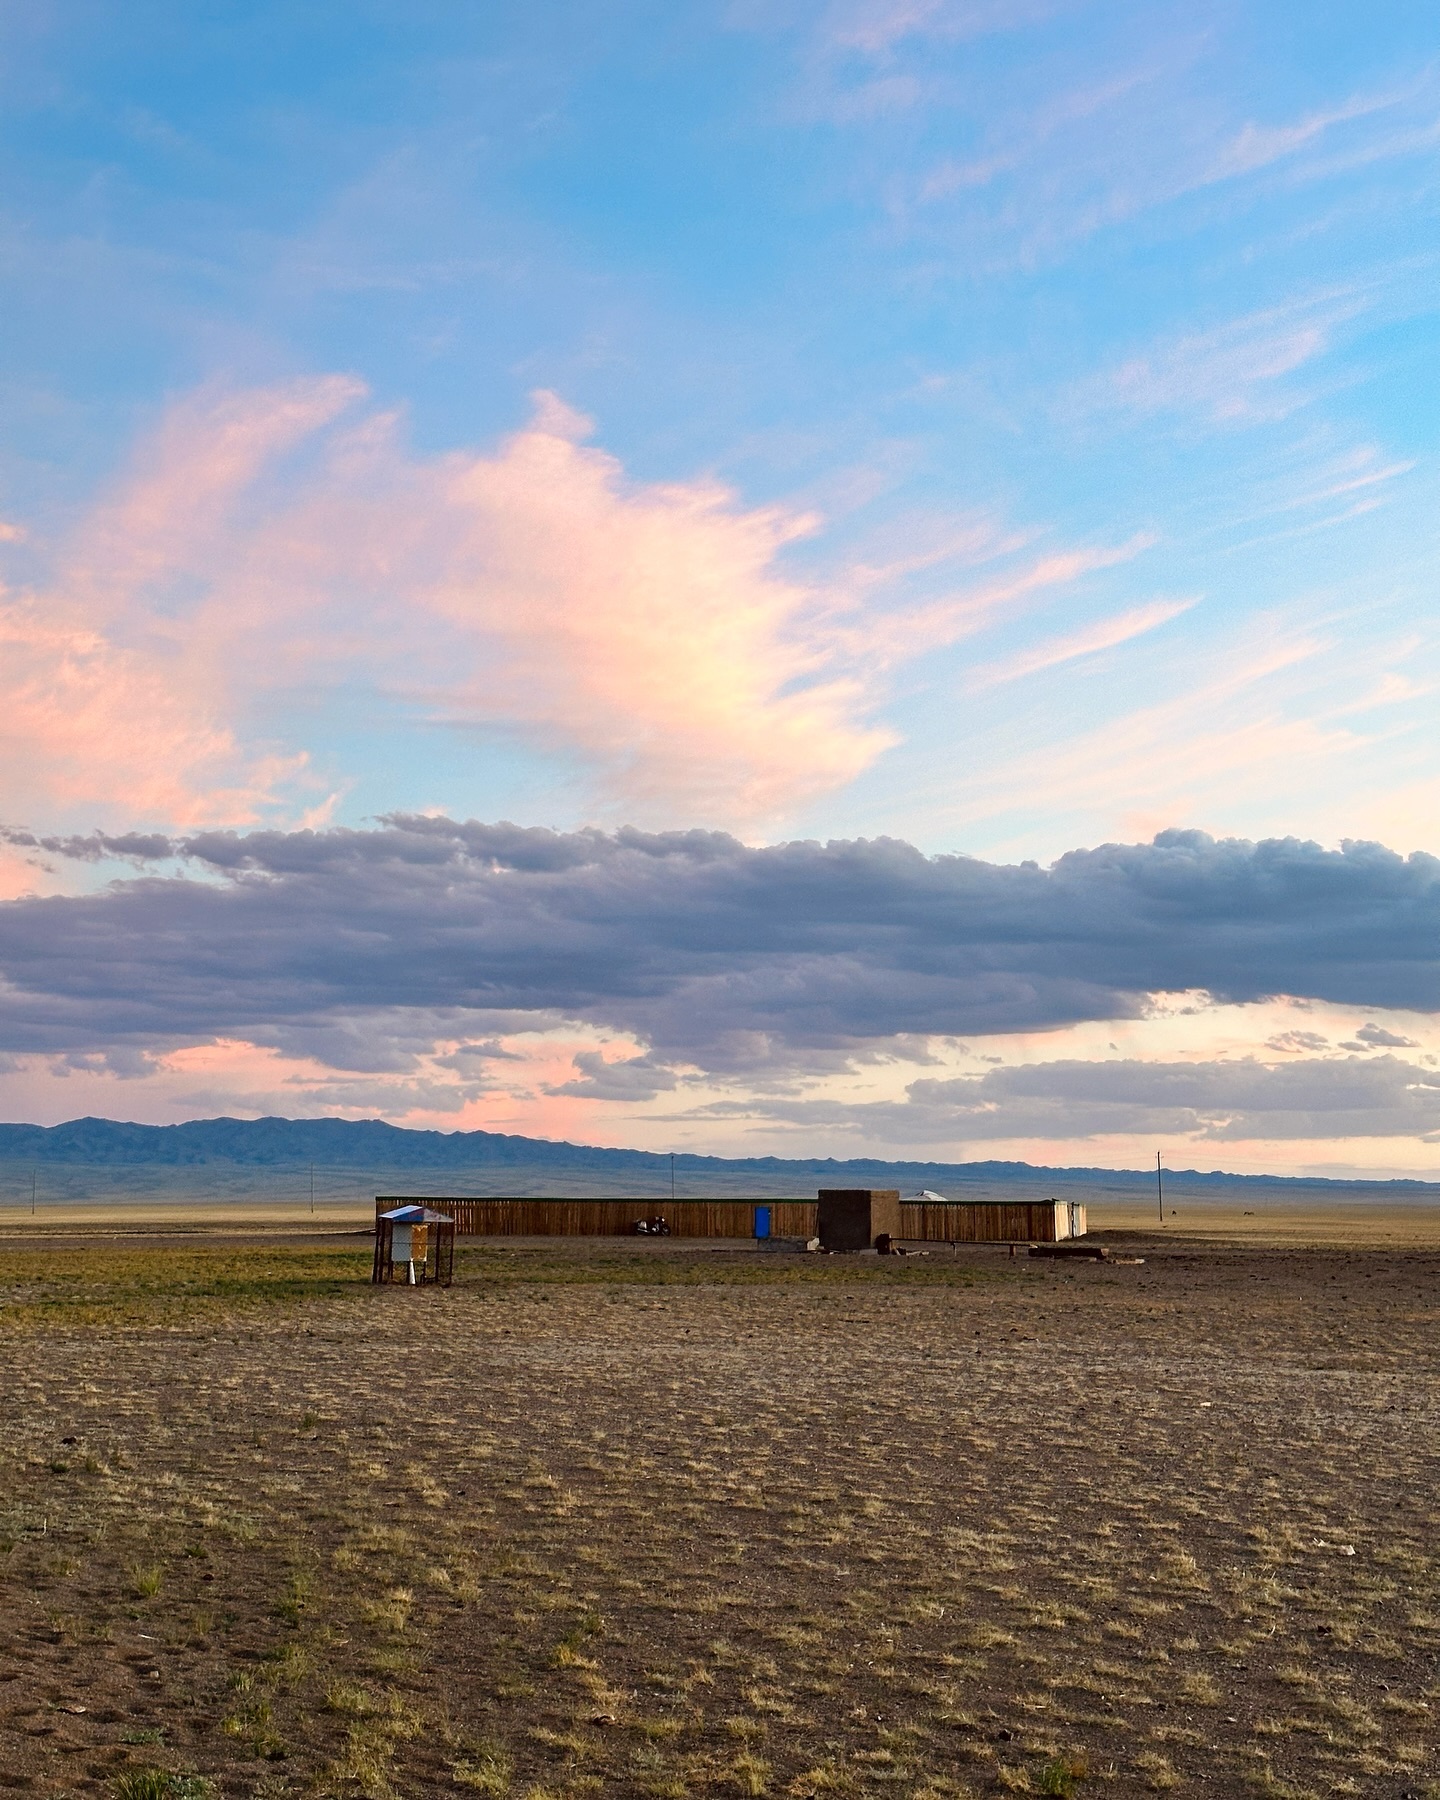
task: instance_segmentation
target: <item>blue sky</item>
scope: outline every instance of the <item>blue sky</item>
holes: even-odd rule
[[[533,3],[520,7],[42,5],[0,11],[1,557],[7,647],[4,823],[32,835],[360,827],[396,810],[542,826],[728,831],[747,843],[885,836],[1003,864],[1178,829],[1440,852],[1440,764],[1434,728],[1440,26],[1429,6],[1044,4],[919,1],[602,7]],[[142,1065],[76,1040],[69,1070],[19,1046],[8,1105],[27,1115],[327,1106],[637,1141],[820,1146],[808,1106],[891,1106],[919,1075],[890,1044],[893,1091],[874,1089],[878,1038],[854,1064],[792,1069],[788,1114],[734,1070],[686,1063],[660,1115],[560,1091],[574,1055],[634,1061],[654,1051],[642,1030],[537,1013],[523,1076],[450,1094],[343,1086],[248,1040],[152,1044]],[[1121,1060],[1260,1057],[1285,1023],[1219,1002],[1181,1016],[1163,996]],[[13,844],[3,892],[78,897],[132,866]],[[1429,1141],[1407,1129],[1375,1145],[1255,1146],[1253,1166],[1431,1166]],[[1283,1054],[1336,1059],[1393,992]],[[1004,1065],[1074,1059],[1051,1033],[1000,1045]],[[223,1062],[232,1086],[196,1087],[183,1058]],[[1331,1005],[1324,981],[1265,1006]],[[1072,1119],[1063,1152],[1098,1156]]]

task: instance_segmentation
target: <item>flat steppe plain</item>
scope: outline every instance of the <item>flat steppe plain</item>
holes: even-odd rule
[[[280,1229],[272,1218],[80,1219],[0,1222],[0,1786],[21,1794],[204,1795],[778,1796],[1059,1794],[1440,1795],[1440,1462],[1440,1238],[1427,1211],[1367,1208],[1355,1226],[1212,1219],[1107,1237],[1144,1265],[1073,1265],[984,1250],[898,1259],[808,1257],[684,1243],[561,1242],[464,1246],[452,1290],[370,1289],[365,1236]]]

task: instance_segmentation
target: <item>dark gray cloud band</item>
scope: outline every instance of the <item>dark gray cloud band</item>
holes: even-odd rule
[[[999,1140],[1123,1136],[1215,1142],[1411,1137],[1433,1142],[1440,1138],[1440,1072],[1389,1057],[1351,1057],[1270,1066],[1249,1059],[1204,1063],[1158,1063],[1127,1059],[1100,1061],[1063,1060],[1000,1068],[972,1076],[917,1080],[907,1087],[905,1100],[854,1104],[783,1097],[720,1101],[687,1116],[720,1120],[745,1119],[833,1133],[846,1131],[870,1143],[920,1145]]]
[[[87,896],[25,899],[0,906],[0,1051],[81,1054],[237,1036],[304,1050],[342,1068],[393,1065],[392,1051],[365,1048],[392,1030],[416,1043],[435,1031],[492,1032],[523,1019],[568,1018],[635,1033],[649,1046],[660,1086],[665,1065],[687,1061],[720,1073],[840,1054],[901,1034],[980,1035],[1139,1015],[1154,991],[1204,990],[1224,1002],[1288,995],[1371,1008],[1440,1009],[1440,860],[1357,843],[1333,852],[1299,840],[1215,841],[1199,833],[1165,832],[1151,844],[1073,851],[1049,868],[923,854],[901,841],[805,842],[755,849],[719,833],[564,832],[398,816],[371,830],[40,840],[15,832],[9,837],[51,857],[121,857],[156,868]]]
[[[923,1080],[913,1083],[893,1125],[903,1138],[1067,1137],[1110,1134],[1197,1138],[1206,1141],[1299,1140],[1401,1136],[1431,1139],[1440,1131],[1440,1073],[1387,1056],[1302,1061],[1273,1068],[1247,1059],[1211,1063],[1085,1062],[1068,1060],[994,1070],[974,1080]]]

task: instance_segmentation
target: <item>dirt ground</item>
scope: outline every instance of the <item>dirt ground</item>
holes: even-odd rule
[[[0,1788],[36,1795],[99,1793],[135,1800],[288,1795],[902,1796],[909,1800],[995,1793],[1440,1796],[1439,1251],[1423,1243],[1332,1249],[1211,1242],[1158,1233],[1128,1241],[1144,1266],[1078,1266],[987,1251],[897,1259],[786,1256],[670,1243],[468,1247],[451,1291],[371,1290],[365,1238],[55,1241],[1,1247]]]

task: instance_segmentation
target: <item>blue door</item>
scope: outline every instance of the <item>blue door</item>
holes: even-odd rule
[[[754,1210],[754,1235],[757,1240],[769,1239],[771,1233],[771,1210],[769,1206],[757,1206]]]

